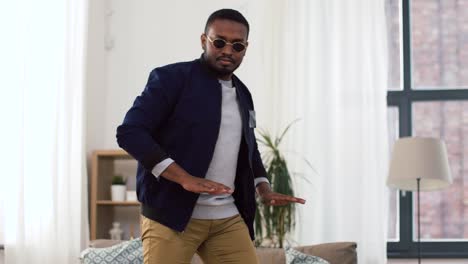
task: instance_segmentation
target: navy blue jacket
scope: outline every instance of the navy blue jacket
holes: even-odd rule
[[[183,62],[156,68],[151,73],[144,91],[135,100],[133,105],[127,113],[123,122],[117,129],[117,140],[119,145],[138,161],[137,178],[137,190],[138,200],[142,203],[141,212],[144,216],[180,232],[186,228],[199,195],[185,190],[182,186],[163,177],[157,179],[151,172],[156,164],[169,157],[193,176],[204,178],[212,159],[220,125],[222,96],[221,86],[216,76],[201,58],[190,62]],[[251,238],[254,239],[253,225],[256,207],[254,177],[266,177],[266,173],[259,154],[251,121],[250,112],[254,110],[251,95],[247,87],[234,75],[232,78],[236,91],[240,108],[243,130],[243,134],[240,147],[235,182],[235,190],[233,194],[237,208],[249,229]]]

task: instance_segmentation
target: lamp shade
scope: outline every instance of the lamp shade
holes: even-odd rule
[[[452,180],[446,150],[444,142],[439,139],[433,138],[428,138],[408,137],[397,140],[394,146],[387,181],[387,186],[403,190],[417,190],[417,179],[420,178],[420,190],[424,191],[435,190],[444,188],[451,184]]]

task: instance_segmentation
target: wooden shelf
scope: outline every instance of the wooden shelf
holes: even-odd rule
[[[103,157],[110,157],[114,159],[132,159],[132,157],[125,151],[121,149],[113,149],[111,150],[98,150],[94,151],[94,154],[97,155],[102,158]]]
[[[138,206],[141,204],[137,201],[119,201],[103,200],[99,200],[95,203],[97,203],[97,205],[101,205],[118,206]]]
[[[137,201],[111,201],[111,194],[110,187],[112,183],[112,177],[115,175],[116,163],[124,162],[133,160],[130,164],[134,163],[136,171],[137,163],[127,152],[121,149],[110,149],[106,150],[97,150],[92,153],[91,165],[90,186],[90,240],[109,239],[108,229],[112,227],[112,223],[116,220],[117,212],[123,210],[130,210],[135,212],[128,216],[125,221],[134,221],[138,226],[139,216],[137,208],[141,204]]]

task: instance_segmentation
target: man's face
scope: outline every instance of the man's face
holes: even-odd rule
[[[247,44],[247,36],[248,34],[246,26],[240,23],[231,20],[217,19],[210,25],[206,34],[202,34],[201,39],[202,47],[204,51],[204,58],[211,68],[217,72],[222,79],[230,79],[231,75],[240,65],[246,52]],[[221,39],[231,44],[238,42],[242,43],[246,46],[242,51],[236,51],[232,45],[227,44],[221,48],[217,48],[213,42],[217,39]]]

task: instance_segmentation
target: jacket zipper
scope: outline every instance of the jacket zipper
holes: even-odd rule
[[[221,113],[222,103],[222,98],[221,88],[221,84],[219,84],[218,87],[219,88],[218,90],[221,94],[219,97],[218,95],[219,103],[218,105],[219,107],[220,112],[219,110],[218,120],[217,124],[218,123],[216,136],[215,145],[212,151],[211,150],[211,155],[209,164],[211,164],[214,154],[214,148],[216,147],[216,143],[218,139],[219,135],[220,128],[221,124],[221,119],[222,111]],[[195,204],[191,210],[190,215],[192,215],[195,205],[196,207],[196,202]],[[184,233],[186,227],[180,232],[183,233]],[[190,222],[190,219],[189,220]]]

